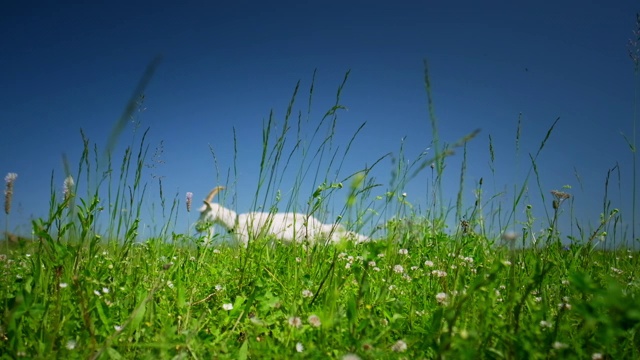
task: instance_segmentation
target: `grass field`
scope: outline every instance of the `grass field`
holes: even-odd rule
[[[121,166],[103,178],[89,140],[83,137],[84,151],[75,176],[69,170],[64,192],[56,192],[53,178],[49,215],[33,222],[33,238],[10,236],[1,244],[0,267],[0,358],[131,359],[284,359],[640,359],[640,308],[639,253],[623,247],[601,247],[609,228],[615,231],[619,212],[606,206],[597,228],[586,230],[570,244],[562,243],[558,225],[564,210],[571,205],[569,194],[554,190],[549,197],[552,219],[543,232],[536,231],[530,221],[520,222],[521,234],[506,233],[486,222],[492,217],[478,204],[470,213],[460,207],[445,209],[439,182],[451,149],[464,151],[476,132],[447,147],[439,143],[434,112],[430,116],[434,130],[433,159],[420,158],[408,167],[394,170],[389,193],[380,199],[388,216],[374,235],[375,241],[362,244],[325,242],[284,244],[266,238],[252,239],[247,248],[233,243],[221,230],[211,244],[198,232],[178,233],[171,225],[180,201],[175,199],[168,208],[169,218],[155,236],[140,237],[140,208],[147,195],[140,176],[146,156],[145,136],[128,146]],[[362,232],[361,224],[373,222],[368,200],[374,182],[363,171],[345,177],[344,185],[350,194],[342,212],[349,227]],[[433,172],[434,205],[422,214],[403,211],[401,186],[422,170]],[[276,183],[270,170],[286,159],[278,139],[265,140],[259,186],[270,188]],[[321,177],[317,193],[308,200],[314,210],[326,206],[325,192],[344,187],[342,182],[327,182]],[[140,102],[135,96],[114,131],[105,156]],[[519,185],[512,209],[501,209],[507,214],[527,208],[522,196],[528,183]],[[457,226],[445,228],[448,213],[472,214]],[[8,176],[4,208],[9,222],[13,180]],[[320,122],[334,122],[339,103]],[[553,131],[553,124],[537,150],[539,154]],[[76,190],[81,178],[88,192],[84,196]],[[427,92],[431,100],[428,72],[425,77]],[[538,176],[532,156],[531,176]],[[272,134],[270,119],[264,134]],[[306,153],[322,153],[322,146]]]

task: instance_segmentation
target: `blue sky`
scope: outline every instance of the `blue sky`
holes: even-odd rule
[[[519,3],[507,1],[472,1],[396,3],[369,1],[307,3],[301,2],[185,2],[180,5],[114,2],[108,5],[12,2],[0,13],[0,30],[3,53],[0,57],[0,117],[2,121],[0,172],[18,172],[10,230],[28,232],[29,218],[47,214],[51,171],[59,191],[63,180],[62,154],[67,154],[74,168],[82,148],[79,128],[102,147],[148,63],[159,53],[163,59],[146,90],[140,131],[150,126],[148,164],[154,163],[153,153],[162,143],[161,162],[146,170],[142,181],[149,183],[143,223],[163,223],[158,212],[158,184],[154,176],[163,176],[164,195],[171,198],[191,190],[198,201],[216,184],[229,181],[232,186],[224,203],[241,211],[250,210],[257,184],[263,125],[272,109],[277,126],[281,126],[296,82],[302,83],[293,114],[301,111],[306,122],[308,91],[314,70],[317,69],[310,120],[304,127],[307,140],[323,114],[335,103],[336,91],[347,71],[351,71],[340,101],[348,110],[339,112],[334,149],[344,149],[358,127],[367,122],[352,144],[338,179],[364,168],[388,152],[397,156],[403,137],[405,155],[411,162],[430,145],[433,138],[428,117],[422,59],[428,60],[441,141],[451,143],[479,127],[482,133],[468,144],[465,202],[472,205],[474,184],[483,176],[485,198],[506,191],[494,201],[505,206],[530,169],[529,153],[535,153],[548,128],[558,116],[560,120],[538,160],[539,177],[550,208],[548,191],[571,184],[575,213],[564,215],[564,227],[572,215],[586,228],[596,225],[601,212],[607,171],[618,163],[621,178],[612,177],[609,194],[613,207],[620,207],[626,227],[634,222],[631,213],[631,154],[621,134],[633,135],[635,69],[626,51],[639,8],[630,1],[594,2]],[[403,188],[416,211],[426,208],[430,171],[426,171]],[[462,154],[461,150],[446,161],[444,198],[455,205]],[[535,178],[530,179],[529,196],[516,211],[522,221],[525,203],[533,204],[541,227],[546,223]],[[371,172],[382,186],[374,191],[373,196],[385,193],[393,164],[386,158]],[[279,185],[285,197],[291,193],[291,180],[299,166],[294,162]],[[488,135],[492,135],[496,165],[495,176],[489,167]],[[181,206],[175,231],[185,231],[189,219]],[[520,112],[522,121],[520,152],[515,151],[516,126]],[[225,178],[234,165],[233,128],[237,136],[236,176]],[[132,125],[121,136],[119,150],[131,142]],[[331,207],[339,210],[347,189],[338,192]],[[313,192],[312,178],[300,185],[304,196]],[[222,178],[218,180],[210,147],[214,149]],[[290,150],[296,134],[293,130],[286,148]]]

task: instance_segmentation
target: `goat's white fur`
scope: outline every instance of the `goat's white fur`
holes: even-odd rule
[[[253,212],[238,214],[234,211],[226,208],[219,204],[212,202],[215,195],[225,187],[219,186],[212,190],[204,200],[204,205],[199,209],[200,213],[199,222],[208,222],[222,226],[232,233],[235,238],[246,246],[250,238],[254,239],[265,236],[288,242],[309,240],[310,241],[327,241],[336,242],[342,239],[348,239],[358,243],[370,241],[369,237],[354,232],[348,231],[342,226],[338,224],[324,224],[312,216],[299,213],[277,213]]]

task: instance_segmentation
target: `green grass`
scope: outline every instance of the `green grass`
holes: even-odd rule
[[[475,187],[475,205],[466,209],[462,198],[466,167],[466,144],[479,134],[476,130],[449,145],[440,143],[426,64],[425,79],[435,150],[432,159],[422,154],[408,165],[402,147],[394,159],[390,183],[384,187],[368,175],[375,165],[340,177],[343,162],[361,127],[342,151],[334,138],[346,76],[337,93],[336,102],[317,124],[310,120],[314,82],[310,88],[306,115],[294,112],[298,83],[279,133],[273,113],[265,123],[259,177],[253,206],[275,211],[280,208],[311,213],[328,221],[339,221],[358,232],[377,225],[376,241],[364,244],[281,244],[270,239],[253,239],[246,249],[226,240],[206,247],[202,235],[176,232],[179,200],[166,199],[159,179],[161,223],[154,236],[140,236],[140,209],[148,194],[140,175],[147,155],[146,134],[132,138],[118,167],[111,165],[116,142],[128,120],[135,119],[141,106],[141,94],[155,66],[155,61],[142,79],[102,154],[83,136],[84,149],[76,173],[65,194],[56,193],[53,174],[49,216],[33,222],[34,240],[12,237],[4,241],[0,262],[0,359],[30,358],[269,359],[295,358],[308,359],[627,359],[640,358],[639,253],[620,247],[603,249],[601,241],[617,231],[620,215],[605,198],[603,212],[596,228],[583,230],[568,246],[562,243],[558,225],[573,207],[569,194],[542,188],[536,160],[554,131],[554,121],[531,160],[526,181],[513,189],[513,204],[500,204],[498,194],[485,199],[482,179]],[[448,159],[454,150],[463,152],[459,191],[453,207],[447,206],[440,186]],[[408,182],[425,171],[431,175],[429,207],[422,213],[413,209],[400,192]],[[546,230],[537,233],[527,198],[530,178],[536,180],[540,197],[549,205]],[[291,202],[283,204],[279,190],[291,170],[295,181]],[[348,193],[336,219],[326,219],[342,188]],[[290,132],[308,123],[317,126],[308,139],[303,131]],[[314,189],[307,198],[301,184],[311,180]],[[490,167],[494,177],[492,140],[489,136]],[[519,237],[504,231],[508,228],[523,229]],[[461,225],[446,228],[451,215]],[[88,190],[84,197],[78,193],[79,187]],[[520,131],[518,126],[516,145],[518,152]],[[515,216],[524,210],[524,220]]]

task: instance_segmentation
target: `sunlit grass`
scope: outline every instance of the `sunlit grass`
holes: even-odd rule
[[[240,246],[225,231],[217,231],[216,241],[206,244],[204,234],[174,229],[179,199],[167,203],[160,184],[161,227],[153,237],[140,236],[140,208],[148,196],[140,175],[147,155],[146,132],[127,146],[118,168],[111,167],[115,140],[142,104],[141,94],[153,68],[152,63],[113,133],[103,156],[83,135],[84,150],[75,176],[67,168],[62,195],[57,192],[53,174],[49,215],[33,222],[33,240],[7,235],[0,260],[0,296],[2,308],[0,358],[161,358],[204,358],[463,359],[495,358],[518,359],[630,359],[640,357],[638,253],[622,247],[602,248],[609,229],[618,227],[619,211],[606,206],[596,229],[586,229],[569,244],[563,242],[558,225],[572,207],[571,196],[566,190],[542,189],[536,159],[551,137],[557,119],[550,127],[530,161],[526,182],[513,188],[513,202],[507,206],[486,195],[481,179],[475,187],[475,206],[463,209],[463,187],[466,171],[466,144],[479,133],[473,130],[451,145],[440,145],[427,70],[425,74],[430,117],[434,133],[433,158],[426,152],[407,164],[402,147],[394,159],[390,184],[383,186],[369,175],[373,166],[380,166],[380,158],[364,169],[341,169],[360,127],[343,150],[334,143],[341,95],[349,74],[338,88],[335,104],[325,113],[309,139],[300,130],[302,116],[293,124],[297,85],[278,134],[273,115],[266,121],[254,207],[266,211],[294,211],[311,213],[326,222],[339,222],[355,231],[366,231],[377,240],[357,245],[346,241],[332,245],[324,242],[283,244],[275,239],[253,238],[248,247]],[[432,194],[424,214],[412,208],[402,190],[411,178],[430,172]],[[459,191],[452,209],[441,191],[445,165],[454,150],[463,152]],[[534,175],[540,196],[549,205],[546,229],[536,232],[531,209],[523,200]],[[291,170],[296,183],[286,204],[279,190]],[[347,198],[334,212],[328,210],[342,188]],[[489,163],[494,177],[492,141],[489,137]],[[307,116],[311,116],[313,82],[309,92]],[[516,225],[523,230],[518,234],[504,231]],[[83,181],[87,196],[80,195],[77,190]],[[188,194],[186,204],[190,211],[193,194]],[[459,225],[446,228],[452,216]],[[311,181],[311,190],[301,187]],[[515,216],[524,210],[524,220]]]

